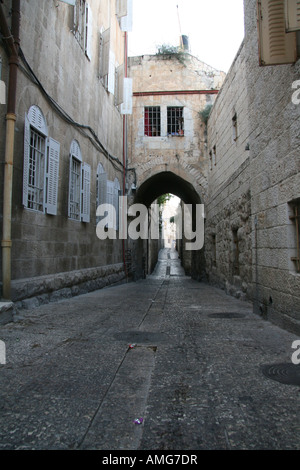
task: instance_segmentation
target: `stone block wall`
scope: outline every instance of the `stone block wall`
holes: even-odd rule
[[[93,14],[91,48],[91,55],[89,59],[72,31],[74,15],[73,7],[65,3],[43,0],[36,2],[32,0],[21,2],[20,40],[22,50],[27,62],[42,85],[43,89],[29,77],[21,60],[18,72],[13,186],[12,229],[12,268],[13,292],[15,300],[20,300],[15,290],[20,279],[22,285],[29,285],[28,279],[39,291],[46,275],[54,277],[60,272],[68,280],[73,277],[74,285],[78,284],[78,274],[90,269],[100,269],[112,266],[119,266],[123,261],[122,240],[98,240],[96,233],[96,185],[98,163],[102,165],[110,181],[118,180],[122,190],[123,182],[123,117],[120,112],[120,107],[115,105],[115,96],[107,91],[99,76],[100,54],[100,31],[111,28],[111,48],[115,53],[116,65],[124,63],[124,34],[120,29],[115,13],[115,2],[92,0],[88,2]],[[48,130],[48,135],[60,143],[59,185],[57,215],[52,215],[24,208],[22,202],[24,147],[24,127],[25,115],[33,104],[38,106],[44,115]],[[79,143],[83,162],[88,163],[91,169],[90,192],[90,223],[70,219],[68,215],[70,162],[70,147],[74,138]],[[0,125],[0,134],[5,137],[5,122],[2,118]],[[2,163],[4,159],[4,146],[1,138],[0,150]],[[10,2],[6,2],[5,8],[8,24]],[[4,77],[8,78],[7,59],[5,59]],[[98,274],[96,278],[108,278],[105,274]],[[53,101],[57,103],[61,112],[52,105]],[[3,117],[5,107],[1,107],[1,116]],[[1,56],[6,54],[1,47]],[[94,280],[93,274],[89,282]],[[47,289],[42,295],[49,293]]]
[[[240,298],[252,299],[252,278],[251,207],[250,159],[248,147],[249,134],[248,129],[248,102],[247,91],[244,85],[246,78],[246,57],[244,44],[242,44],[216,100],[208,121],[208,138],[207,157],[210,163],[208,178],[208,201],[206,207],[205,243],[206,266],[208,278],[211,283],[223,288],[229,293]]]
[[[208,196],[205,245],[208,276],[211,282],[224,287],[229,293],[251,299],[256,313],[273,322],[296,333],[300,333],[300,274],[295,263],[291,258],[296,257],[296,223],[290,219],[293,203],[300,200],[300,106],[292,102],[293,89],[292,84],[300,77],[300,60],[293,64],[273,66],[260,66],[258,52],[257,9],[255,0],[245,0],[245,38],[216,101],[208,122],[208,157],[211,165],[208,180]],[[237,276],[234,268],[237,244],[238,248],[239,272]],[[234,125],[236,115],[237,133]]]
[[[293,89],[291,84],[300,78],[300,60],[294,64],[260,67],[258,61],[257,45],[258,37],[256,18],[256,2],[252,0],[245,0],[245,45],[247,57],[246,68],[246,83],[249,100],[249,125],[251,164],[251,176],[253,247],[253,278],[255,286],[255,310],[266,318],[286,328],[300,333],[300,274],[291,258],[296,255],[296,241],[295,224],[288,218],[291,214],[291,202],[300,198],[300,106],[292,102]]]

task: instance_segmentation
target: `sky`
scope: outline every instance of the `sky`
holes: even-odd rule
[[[189,36],[190,53],[217,70],[221,70],[227,73],[244,38],[243,0],[133,0],[133,30],[129,33],[128,46],[129,56],[153,54],[157,53],[157,46],[164,44],[178,47],[180,34]]]

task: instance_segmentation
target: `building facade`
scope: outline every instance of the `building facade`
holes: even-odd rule
[[[300,107],[295,88],[300,75],[299,31],[291,33],[286,30],[286,12],[297,3],[293,1],[272,2],[245,0],[245,38],[217,99],[208,121],[208,148],[211,164],[208,181],[209,193],[207,212],[206,249],[207,272],[211,282],[224,288],[230,293],[253,301],[254,311],[269,320],[296,333],[300,332],[299,219],[300,175]],[[274,17],[278,20],[273,24]]]
[[[131,21],[131,13],[124,9],[124,2],[104,0],[78,0],[74,2],[25,0],[18,2],[7,0],[1,6],[4,18],[1,23],[2,33],[5,21],[11,29],[11,10],[19,14],[19,61],[15,94],[15,136],[13,158],[11,237],[11,299],[24,305],[35,305],[61,295],[69,296],[124,279],[124,247],[121,240],[100,240],[95,232],[99,218],[95,215],[97,206],[102,203],[114,204],[118,212],[118,196],[123,193],[125,172],[124,127],[125,113],[124,89],[127,62],[126,37]],[[3,78],[9,89],[9,45],[2,39],[0,45]],[[5,136],[5,123],[6,105],[1,105],[1,135]],[[4,164],[5,139],[1,139],[1,157]],[[1,184],[8,184],[2,173]],[[107,223],[117,229],[113,220]]]
[[[206,202],[208,194],[208,175],[209,167],[206,155],[206,126],[200,114],[213,104],[226,74],[211,67],[185,51],[174,52],[165,49],[162,53],[149,56],[129,57],[128,72],[133,81],[133,110],[128,129],[128,141],[129,167],[135,167],[135,180],[130,182],[129,186],[136,188],[134,194],[131,193],[131,201],[140,202],[148,206],[159,196],[166,193],[171,193],[179,197],[187,204],[194,205]],[[204,265],[203,252],[195,254],[184,250],[182,261],[187,273],[196,278],[204,276]],[[138,251],[136,258],[141,260],[141,255]],[[144,245],[143,251],[148,250]]]

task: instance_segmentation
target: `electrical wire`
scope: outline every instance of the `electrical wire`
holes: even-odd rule
[[[24,66],[24,68],[20,65],[19,67],[28,77],[34,84],[36,84],[52,107],[59,115],[59,116],[69,124],[77,128],[84,136],[88,138],[93,145],[106,157],[117,171],[122,172],[124,171],[124,166],[122,162],[116,157],[110,154],[101,142],[96,133],[89,125],[81,124],[73,120],[59,104],[49,95],[40,81],[35,74],[27,61],[23,52],[21,48],[19,48],[19,55],[22,62]],[[132,171],[135,173],[135,168],[125,168],[126,172]],[[91,136],[87,134],[86,130],[90,132]],[[119,165],[120,167],[116,166]]]

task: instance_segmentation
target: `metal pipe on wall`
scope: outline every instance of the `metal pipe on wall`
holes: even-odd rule
[[[11,248],[12,244],[11,237],[12,197],[13,175],[13,161],[15,134],[16,110],[16,98],[17,76],[18,65],[19,61],[18,57],[20,20],[20,0],[12,0],[12,23],[11,32],[8,26],[4,12],[0,3],[0,28],[9,49],[9,74],[8,97],[6,120],[6,133],[5,156],[3,203],[3,217],[2,252],[2,298],[9,300],[11,297]]]

